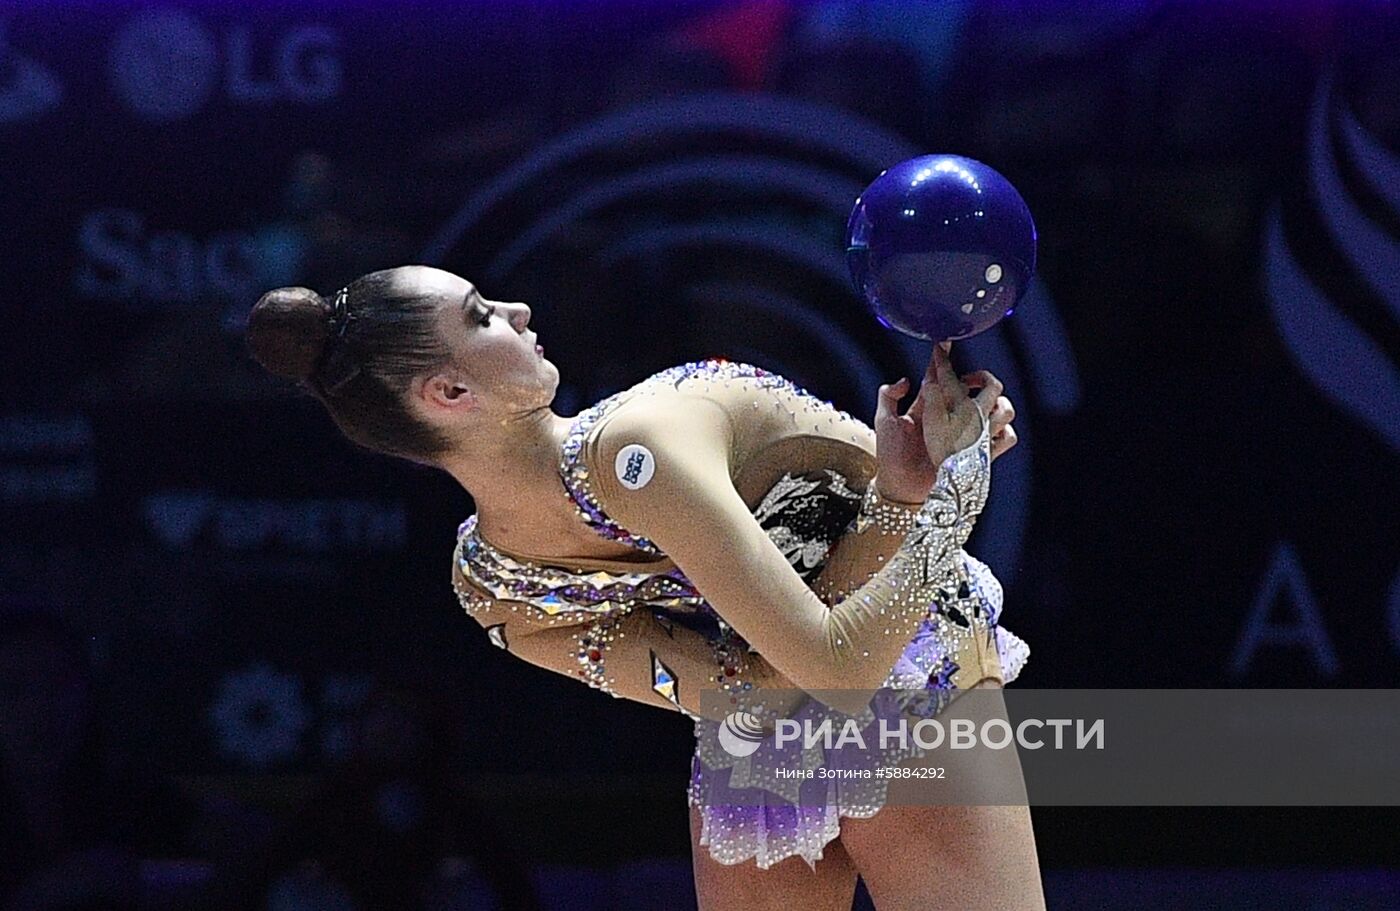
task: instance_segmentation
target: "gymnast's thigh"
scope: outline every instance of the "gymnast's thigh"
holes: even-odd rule
[[[800,857],[790,857],[765,870],[757,867],[753,861],[732,865],[721,864],[710,856],[708,848],[699,844],[701,822],[698,808],[691,806],[690,811],[692,856],[699,911],[851,911],[858,873],[838,837],[825,846],[822,859],[816,862],[815,871]]]
[[[868,819],[843,818],[840,837],[879,911],[918,911],[1000,909],[1031,911],[1046,908],[1028,806],[1023,805],[951,806],[887,805]],[[1000,682],[987,679],[973,688],[1000,688]]]

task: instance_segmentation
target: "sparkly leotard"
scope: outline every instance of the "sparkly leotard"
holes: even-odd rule
[[[884,804],[884,781],[842,785],[816,797],[779,784],[764,763],[819,764],[821,755],[735,757],[715,744],[724,706],[766,691],[831,690],[850,694],[848,704],[826,703],[855,714],[876,689],[922,687],[947,695],[987,679],[1014,680],[1030,650],[999,623],[1002,589],[987,567],[961,549],[986,498],[990,463],[987,425],[977,443],[945,460],[930,498],[923,504],[892,504],[874,491],[874,431],[778,375],[747,365],[713,359],[667,369],[585,410],[573,420],[561,453],[559,476],[580,518],[602,536],[635,548],[637,560],[508,554],[480,538],[473,515],[459,528],[452,580],[463,606],[497,645],[532,663],[573,676],[607,693],[683,712],[696,723],[697,745],[688,794],[703,816],[702,842],[722,864],[753,860],[764,868],[796,854],[813,863],[839,831],[840,816],[869,817]],[[873,514],[905,516],[896,533]]]

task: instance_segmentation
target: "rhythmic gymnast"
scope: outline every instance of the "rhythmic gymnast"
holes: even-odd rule
[[[248,337],[254,356],[269,371],[301,382],[355,444],[447,471],[470,492],[477,511],[459,527],[451,578],[462,605],[495,644],[524,660],[623,698],[683,713],[698,725],[689,796],[695,881],[701,911],[848,911],[860,875],[879,909],[1044,908],[1029,812],[1025,806],[885,806],[880,795],[848,788],[818,808],[729,807],[705,799],[729,770],[698,742],[716,701],[769,691],[835,691],[853,713],[879,689],[910,680],[945,693],[999,687],[1016,676],[1029,650],[1000,624],[1001,587],[989,570],[962,549],[988,494],[991,462],[1015,445],[1014,411],[997,378],[985,370],[957,377],[946,344],[936,346],[916,399],[900,414],[908,380],[880,387],[873,428],[761,368],[719,360],[673,366],[568,418],[551,410],[561,375],[536,342],[527,304],[489,300],[462,277],[430,267],[408,266],[364,275],[328,299],[306,288],[280,288],[263,295],[249,316]]]

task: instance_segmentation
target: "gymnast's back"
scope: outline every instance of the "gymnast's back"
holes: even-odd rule
[[[780,375],[746,364],[719,359],[680,365],[658,373],[591,408],[565,449],[563,468],[567,473],[575,461],[582,463],[590,493],[622,514],[656,476],[658,456],[693,456],[685,479],[718,482],[721,467],[739,496],[752,510],[784,476],[821,472],[828,478],[838,476],[858,496],[875,472],[875,434],[869,426],[802,389]],[[578,460],[571,458],[570,445],[580,446]],[[621,523],[621,515],[607,514],[610,519]]]

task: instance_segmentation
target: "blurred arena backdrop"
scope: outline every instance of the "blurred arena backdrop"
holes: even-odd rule
[[[54,617],[83,653],[106,764],[276,816],[355,761],[357,728],[380,693],[408,694],[450,721],[443,755],[519,857],[536,864],[685,855],[683,790],[692,735],[683,718],[619,702],[501,654],[458,609],[447,576],[454,532],[473,504],[447,477],[354,450],[315,404],[262,374],[244,352],[242,320],[263,289],[299,283],[328,293],[364,271],[415,261],[459,271],[495,297],[524,300],[563,377],[556,410],[567,415],[672,363],[716,355],[764,365],[868,421],[878,383],[919,374],[927,350],[877,326],[848,287],[840,240],[852,199],[884,167],[916,154],[951,151],[992,163],[1025,195],[1040,228],[1040,273],[1029,300],[994,331],[956,347],[960,365],[992,368],[1016,403],[1020,446],[997,466],[992,504],[971,545],[1007,584],[1007,609],[1034,651],[1023,686],[1394,687],[1400,676],[1400,10],[1394,2],[1186,3],[1140,0],[621,2],[609,0],[376,3],[9,3],[0,12],[0,206],[3,210],[0,594],[8,617]],[[1098,887],[1055,872],[1082,865],[1212,863],[1385,865],[1398,847],[1394,818],[1352,809],[1354,839],[1315,844],[1279,811],[1036,811],[1052,898]]]

